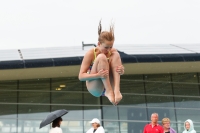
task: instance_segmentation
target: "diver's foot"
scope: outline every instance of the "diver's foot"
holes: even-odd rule
[[[114,93],[115,92],[106,90],[105,93],[105,95],[108,99],[114,106],[115,103],[115,98]]]
[[[122,95],[120,91],[114,91],[115,97],[115,103],[114,104],[116,105],[121,101],[122,97]]]

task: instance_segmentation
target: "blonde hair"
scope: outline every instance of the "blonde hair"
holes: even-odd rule
[[[114,33],[114,26],[112,23],[110,26],[110,30],[108,31],[102,31],[101,20],[100,20],[98,28],[98,36],[99,34],[98,40],[101,44],[102,43],[106,40],[107,41],[114,41],[115,40]]]
[[[162,120],[162,124],[167,123],[165,122],[170,122],[170,119],[168,118],[163,118]]]

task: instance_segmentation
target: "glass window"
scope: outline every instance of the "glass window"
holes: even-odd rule
[[[7,103],[16,103],[17,101],[17,91],[8,91],[10,90],[6,91],[1,91],[0,89],[0,102]]]
[[[60,90],[52,92],[51,97],[51,102],[54,104],[83,104],[83,94],[80,92],[75,92],[59,91]]]
[[[50,106],[48,105],[18,105],[18,118],[22,118],[26,120],[27,119],[40,119],[42,120],[49,114],[50,110]]]
[[[170,82],[171,82],[171,78],[169,74],[162,74],[160,75],[147,75],[143,76],[145,77],[145,86],[146,94],[161,94],[170,95],[174,94],[172,92],[172,86]]]
[[[48,79],[32,79],[28,80],[20,80],[19,83],[19,91],[20,89],[19,96],[19,103],[50,103],[50,80]]]
[[[103,115],[103,119],[109,119],[114,120],[118,120],[118,112],[119,114],[117,107],[113,106],[104,106],[102,107]]]
[[[29,92],[31,91],[27,91],[23,92],[19,92],[19,103],[50,103],[50,93],[48,92],[39,92],[35,91]]]
[[[84,99],[83,100],[84,104],[91,104],[96,105],[100,105],[100,97],[96,97],[89,93],[90,92],[87,92],[83,93],[84,97],[83,95]]]
[[[141,75],[124,75],[120,77],[120,87],[121,87],[120,89],[122,93],[142,93],[143,95],[144,91],[144,85],[143,76]]]
[[[17,101],[17,81],[0,81],[0,102],[5,103],[3,102],[8,103],[16,103]]]
[[[0,91],[7,90],[5,91],[10,90],[17,90],[17,81],[15,80],[11,81],[13,80],[9,81],[0,81]]]
[[[147,106],[150,107],[174,107],[173,97],[171,96],[158,96],[160,95],[156,96],[152,96],[148,95],[146,96],[147,100]]]
[[[199,97],[175,97],[175,106],[178,108],[200,108],[200,101]]]
[[[146,82],[145,84],[146,94],[157,94],[172,95],[173,94],[172,91],[172,87],[171,83],[167,83],[163,82],[163,83],[150,82]]]
[[[172,81],[175,82],[190,83],[197,83],[198,82],[197,73],[174,73],[176,74],[172,74]]]
[[[194,122],[200,122],[200,110],[198,109],[176,109],[176,111],[177,121],[180,122],[184,123],[187,119],[190,119]]]
[[[8,104],[3,104],[1,105],[0,106],[1,106],[0,109],[1,107],[0,114],[0,118],[17,118],[17,104],[15,105],[14,103],[13,105],[11,104],[6,105]]]
[[[122,121],[127,120],[137,120],[146,121],[147,119],[147,115],[146,108],[130,107],[126,107],[120,106],[122,107],[118,107],[119,111],[119,120],[124,120]]]
[[[144,127],[147,123],[148,122],[120,122],[120,133],[143,133]]]
[[[27,90],[31,91],[29,90],[40,91],[49,91],[50,89],[50,79],[44,79],[40,78],[42,79],[38,78],[40,79],[36,79],[20,80],[19,83],[19,90]]]
[[[101,108],[98,106],[84,106],[84,119],[87,120],[93,120],[91,119],[95,118],[101,119]]]
[[[174,91],[174,95],[178,95],[193,96],[199,96],[199,86],[196,84],[192,84],[178,83],[174,83],[173,86]]]
[[[199,89],[198,82],[198,78],[196,73],[189,73],[185,74],[172,74],[173,87],[174,91],[174,95],[184,95],[195,96],[199,96]]]
[[[70,77],[68,78],[53,78],[51,81],[51,86],[52,90],[56,90],[67,91],[82,91],[82,82],[78,80],[78,77]]]

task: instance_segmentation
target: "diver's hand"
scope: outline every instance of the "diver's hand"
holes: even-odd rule
[[[108,77],[109,73],[109,72],[110,71],[101,69],[98,73],[98,74],[100,78],[104,78]]]
[[[121,66],[117,66],[116,72],[120,74],[121,75],[123,75],[125,71],[123,70],[125,69],[123,65],[119,65]]]

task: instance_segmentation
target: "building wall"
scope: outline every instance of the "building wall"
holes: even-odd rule
[[[82,133],[87,131],[91,126],[88,122],[94,118],[99,118],[107,133],[142,133],[143,128],[150,120],[151,113],[156,112],[159,114],[159,118],[160,122],[163,117],[169,117],[171,120],[171,126],[179,132],[183,132],[183,122],[189,118],[193,120],[196,131],[200,131],[200,79],[198,73],[181,73],[177,74],[173,74],[153,74],[123,75],[121,78],[121,91],[123,94],[123,98],[118,106],[112,106],[106,97],[97,98],[88,93],[84,82],[80,82],[77,77],[55,78],[46,78],[19,80],[12,80],[0,81],[0,133],[46,133],[50,129],[50,125],[43,128],[39,129],[40,122],[46,117],[49,112],[59,109],[65,109],[69,110],[69,113],[63,117],[63,122],[61,126],[63,132],[70,133]]]

